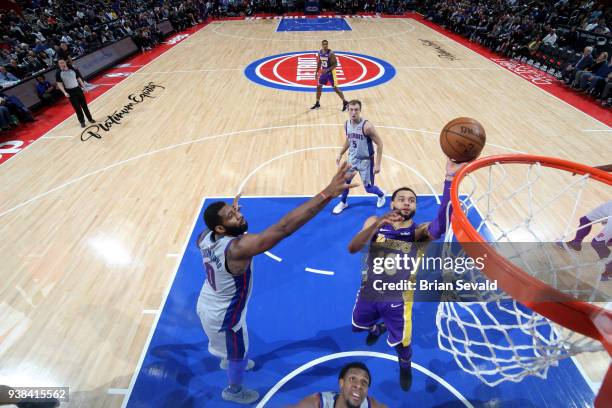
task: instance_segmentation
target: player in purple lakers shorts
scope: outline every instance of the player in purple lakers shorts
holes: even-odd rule
[[[384,272],[372,268],[377,259],[393,258],[398,254],[405,254],[413,259],[423,254],[427,242],[437,239],[443,235],[446,229],[448,204],[450,199],[450,186],[455,173],[466,164],[458,164],[448,160],[446,167],[446,176],[441,204],[436,217],[432,222],[416,225],[413,220],[417,205],[417,197],[413,190],[407,187],[398,188],[392,195],[390,212],[381,217],[372,216],[367,219],[361,231],[355,235],[349,245],[349,251],[354,254],[367,246],[366,270],[362,271],[362,282],[352,314],[353,331],[368,331],[366,343],[372,346],[384,332],[388,332],[387,344],[396,349],[399,358],[400,372],[400,387],[407,392],[411,388],[412,378],[411,364],[412,352],[411,344],[413,291],[407,290],[395,292],[391,294],[387,291],[381,291],[372,277],[385,273],[384,282],[395,283],[408,280],[416,282],[416,271],[405,269],[390,269],[385,266]]]
[[[311,108],[311,110],[320,109],[320,99],[322,91],[322,87],[325,85],[330,85],[342,100],[343,104],[342,111],[346,111],[348,104],[344,97],[342,91],[338,88],[338,84],[336,74],[336,68],[338,65],[337,59],[333,51],[328,48],[328,40],[322,40],[322,47],[317,56],[317,75],[316,73],[317,86],[316,103]]]

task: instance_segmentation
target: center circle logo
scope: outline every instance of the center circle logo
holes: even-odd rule
[[[277,89],[302,92],[315,92],[317,84],[315,80],[318,51],[303,51],[275,55],[263,58],[253,62],[246,67],[244,72],[248,79],[258,84]],[[336,70],[336,77],[338,81],[338,85],[342,91],[352,91],[380,85],[392,79],[396,72],[394,67],[386,61],[367,55],[338,51],[334,51],[338,62]],[[333,88],[329,86],[323,86],[323,92],[332,92]]]

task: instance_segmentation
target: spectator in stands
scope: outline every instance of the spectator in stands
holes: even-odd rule
[[[551,46],[555,44],[557,40],[557,36],[556,31],[555,29],[551,29],[549,33],[543,38],[542,43],[547,45]]]
[[[50,104],[58,100],[62,96],[62,92],[58,88],[56,84],[52,85],[49,81],[47,81],[43,75],[38,75],[36,78],[36,90],[39,97],[43,103]]]
[[[44,51],[41,51],[38,55],[40,61],[42,61],[45,66],[45,69],[51,68],[52,67],[54,63],[53,61],[53,57],[48,54]]]
[[[580,86],[580,90],[586,90],[587,93],[595,97],[598,97],[600,92],[603,90],[603,84],[600,85],[598,93],[597,91],[598,87],[598,83],[604,82],[607,77],[612,70],[612,56],[609,61],[597,69],[583,75],[581,79]]]
[[[592,66],[587,67],[583,70],[577,71],[572,85],[574,88],[578,88],[582,89],[581,84],[583,84],[582,77],[586,75],[588,79],[588,77],[592,76],[592,73],[597,71],[601,68],[607,65],[608,52],[603,52],[598,55],[596,60],[590,65]]]
[[[606,34],[610,33],[610,31],[607,26],[606,23],[605,19],[601,18],[598,22],[596,26],[591,31],[595,34]]]
[[[18,118],[22,121],[28,122],[32,122],[35,120],[31,112],[22,102],[19,98],[13,95],[7,95],[0,92],[0,98],[4,101],[4,105],[9,109],[10,113]]]
[[[72,64],[71,52],[69,48],[68,43],[64,41],[62,41],[56,51],[57,60],[62,59],[66,61],[70,64]]]
[[[0,130],[7,131],[17,126],[17,124],[11,116],[9,110],[7,106],[5,106],[5,101],[0,97]]]
[[[7,71],[14,75],[16,77],[20,80],[25,78],[27,75],[26,70],[25,70],[18,64],[17,60],[13,58],[6,67]]]
[[[24,65],[28,73],[36,73],[41,71],[47,68],[44,63],[34,51],[30,51],[27,56],[24,60]]]
[[[605,82],[601,96],[602,102],[603,107],[608,107],[612,106],[612,73],[611,71],[605,81]]]
[[[10,61],[11,57],[12,58],[10,53],[7,49],[3,49],[0,53],[0,66],[2,66],[7,65]]]
[[[593,61],[592,52],[593,48],[589,46],[584,48],[583,53],[579,59],[573,63],[568,64],[565,68],[562,73],[562,81],[569,85],[573,80],[576,72],[581,71],[588,67],[592,65]]]
[[[85,115],[90,123],[95,123],[88,108],[84,92],[85,85],[82,76],[78,70],[69,66],[66,60],[60,59],[58,63],[59,68],[56,74],[56,82],[58,87],[70,101],[77,115],[81,127],[85,128]]]
[[[19,78],[15,77],[12,73],[8,72],[7,70],[4,66],[0,66],[0,87],[8,87],[13,85],[19,82]]]

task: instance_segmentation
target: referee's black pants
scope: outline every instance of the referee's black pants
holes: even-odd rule
[[[74,87],[76,88],[65,89],[69,96],[69,99],[77,115],[78,119],[81,124],[85,123],[85,115],[89,121],[94,121],[89,111],[86,100],[83,90],[79,87]]]

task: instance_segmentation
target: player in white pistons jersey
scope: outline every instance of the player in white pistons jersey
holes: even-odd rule
[[[198,314],[201,318],[204,329],[212,332],[213,336],[209,336],[209,348],[210,353],[224,360],[228,358],[227,338],[213,335],[216,333],[227,332],[230,336],[230,341],[235,342],[237,347],[229,351],[237,355],[245,355],[248,348],[247,328],[245,320],[248,302],[251,294],[252,286],[252,261],[242,275],[238,276],[232,275],[226,268],[226,253],[232,240],[237,238],[228,235],[215,239],[216,234],[207,229],[200,237],[198,245],[202,254],[206,278],[198,300],[197,308]]]
[[[345,142],[335,162],[339,163],[344,153],[348,150],[348,160],[352,170],[359,173],[366,191],[371,194],[375,194],[378,198],[376,207],[381,208],[385,203],[385,195],[383,191],[375,185],[374,180],[375,174],[380,173],[383,148],[383,143],[372,123],[361,117],[361,109],[362,105],[359,100],[353,100],[348,102],[349,119],[345,123]],[[348,193],[348,188],[342,192],[341,200],[333,209],[333,214],[338,214],[348,207],[347,201]],[[347,184],[352,180],[347,178]],[[374,143],[377,147],[375,152]]]
[[[199,236],[198,243],[203,259],[206,277],[197,305],[197,312],[209,341],[209,352],[222,360],[222,368],[227,365],[228,387],[222,391],[222,399],[245,404],[251,404],[259,398],[257,391],[245,388],[242,384],[245,370],[255,364],[247,358],[248,348],[248,334],[246,322],[247,305],[250,297],[252,285],[253,257],[270,249],[283,239],[290,235],[312,218],[346,187],[346,177],[351,175],[350,166],[346,163],[342,164],[328,186],[319,194],[285,215],[280,221],[258,234],[246,234],[248,223],[240,211],[237,196],[231,206],[221,201],[215,202],[207,206],[204,212],[204,219],[207,229]],[[357,186],[353,184],[349,188]]]
[[[338,379],[340,390],[339,392],[322,392],[310,395],[298,403],[292,408],[387,408],[387,406],[378,402],[372,397],[368,396],[368,390],[371,385],[371,375],[366,365],[359,362],[352,362],[344,366],[341,370]]]

